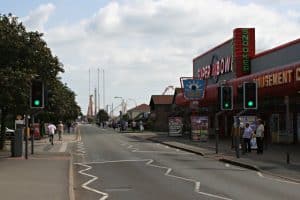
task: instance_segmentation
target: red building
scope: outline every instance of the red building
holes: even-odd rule
[[[221,44],[193,59],[193,77],[206,80],[205,97],[197,102],[199,106],[198,111],[199,115],[205,115],[209,117],[209,134],[214,135],[214,119],[216,113],[220,111],[218,93],[218,89],[221,84],[229,85],[233,87],[234,103],[234,107],[232,111],[226,111],[219,116],[220,135],[225,137],[230,135],[233,122],[233,117],[242,110],[242,106],[239,100],[239,89],[245,81],[256,81],[258,85],[258,110],[247,111],[247,115],[256,116],[263,119],[265,123],[266,133],[266,138],[269,142],[276,143],[283,142],[288,143],[292,143],[300,142],[300,43],[300,39],[298,39],[266,51],[256,54],[255,49],[255,32],[254,28],[238,28],[233,31],[233,38],[228,40]],[[184,99],[182,94],[178,94],[175,101],[179,105],[188,105],[191,103]]]

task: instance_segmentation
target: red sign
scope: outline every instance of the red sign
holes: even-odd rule
[[[246,75],[251,74],[251,67],[250,62],[251,58],[253,58],[255,54],[255,29],[253,28],[238,28],[234,30],[233,37],[233,63],[234,69],[236,73],[236,77],[240,77]]]
[[[222,59],[218,60],[211,65],[208,65],[204,67],[198,69],[198,78],[204,80],[204,79],[208,79],[212,77],[214,77],[227,73],[232,72],[232,67],[231,56],[229,56],[225,58],[220,58]]]

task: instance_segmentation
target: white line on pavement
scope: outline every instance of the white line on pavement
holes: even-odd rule
[[[92,191],[99,194],[101,194],[104,196],[99,200],[106,200],[104,199],[108,198],[108,194],[89,187],[87,185],[92,182],[98,179],[99,178],[92,175],[84,173],[84,172],[93,168],[90,166],[88,165],[93,164],[101,164],[112,163],[131,162],[146,162],[146,165],[151,166],[156,168],[165,169],[167,170],[164,175],[167,176],[179,179],[190,182],[193,182],[195,185],[194,189],[196,193],[215,198],[219,199],[228,200],[232,200],[232,199],[224,197],[217,195],[212,194],[203,192],[200,192],[200,182],[195,180],[182,177],[169,174],[172,172],[172,168],[164,167],[166,166],[161,166],[153,164],[151,164],[155,161],[151,159],[147,159],[143,160],[123,160],[103,161],[98,162],[78,163],[74,163],[74,164],[83,166],[87,167],[86,169],[79,171],[79,173],[94,178],[90,180],[82,185],[82,187],[90,191]]]
[[[62,143],[61,148],[60,146],[59,152],[65,152],[67,148],[67,143],[63,142],[65,143]]]
[[[258,176],[262,178],[273,180],[283,183],[287,183],[292,184],[299,185],[299,183],[291,181],[281,179],[268,177],[264,176],[261,172],[257,172]]]
[[[132,152],[141,153],[150,153],[165,154],[171,154],[186,155],[190,155],[194,153],[186,152],[178,152],[181,150],[177,151],[178,150],[177,148],[176,152],[160,151],[141,151],[137,148],[133,147],[133,145],[129,145],[127,148],[132,150]]]
[[[172,175],[170,174],[172,170],[171,168],[166,167],[152,164],[153,160],[149,160],[146,164],[147,165],[159,168],[167,169],[166,173],[164,174],[167,176],[172,177],[186,181],[195,183],[195,192],[203,195],[212,197],[225,200],[232,200],[232,199],[224,197],[217,195],[212,194],[203,192],[200,192],[200,182],[192,179],[188,179],[183,177]]]
[[[77,172],[79,173],[86,176],[93,178],[88,181],[82,184],[81,187],[83,187],[83,188],[92,192],[94,192],[101,195],[103,196],[98,200],[103,200],[107,199],[109,195],[108,194],[95,189],[88,186],[86,186],[98,179],[99,178],[95,176],[84,172],[87,171],[91,169],[92,169],[92,167],[86,164],[78,163],[78,165],[80,165],[84,167],[85,167],[87,168],[79,171]]]

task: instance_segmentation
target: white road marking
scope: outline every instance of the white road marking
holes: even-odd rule
[[[108,194],[95,189],[88,186],[86,186],[98,179],[99,178],[95,176],[84,172],[87,171],[91,169],[92,169],[92,167],[88,165],[80,163],[77,164],[80,165],[84,167],[85,167],[87,168],[79,171],[77,172],[79,173],[86,176],[93,178],[88,181],[82,184],[81,187],[92,192],[94,192],[101,195],[103,196],[98,200],[103,200],[107,199],[109,195]]]
[[[67,148],[67,143],[62,143],[61,148],[60,146],[59,152],[65,152]]]
[[[151,166],[156,168],[165,169],[167,170],[164,175],[167,176],[179,179],[190,182],[193,182],[195,185],[194,189],[196,193],[215,198],[219,199],[228,200],[232,200],[232,199],[224,197],[217,195],[212,194],[203,192],[200,192],[200,182],[195,180],[182,177],[169,174],[172,172],[172,168],[170,168],[163,166],[162,166],[151,164],[155,161],[151,159],[146,159],[144,160],[124,160],[104,161],[97,162],[79,163],[74,163],[74,164],[83,166],[87,167],[86,169],[82,170],[79,171],[79,173],[87,176],[92,177],[92,179],[83,184],[82,187],[90,191],[92,191],[99,194],[101,194],[104,196],[99,200],[106,200],[104,199],[108,198],[108,194],[92,188],[88,187],[87,185],[92,182],[98,179],[98,177],[85,173],[83,172],[92,169],[92,167],[88,165],[93,164],[99,164],[112,163],[131,162],[146,162],[146,165]]]
[[[285,183],[299,185],[299,183],[295,182],[282,179],[268,177],[264,176],[261,172],[257,172],[258,176],[262,178],[273,180],[283,183]]]
[[[137,148],[133,147],[133,145],[129,145],[127,148],[132,150],[132,152],[143,153],[150,153],[165,154],[171,154],[186,155],[190,155],[194,153],[186,152],[181,152],[177,151],[178,149],[175,151],[177,152],[160,151],[142,151]]]
[[[226,163],[225,165],[226,167],[230,167],[230,164]]]
[[[168,148],[166,149],[171,148],[169,146],[165,146],[165,148]]]
[[[170,168],[162,166],[152,164],[153,160],[149,160],[146,164],[147,165],[163,169],[167,169],[166,173],[164,174],[167,176],[172,177],[186,181],[195,183],[195,192],[203,195],[212,197],[225,200],[232,200],[232,199],[224,197],[217,195],[212,194],[203,192],[200,192],[200,182],[192,179],[188,179],[183,177],[172,175],[170,174],[172,170],[172,168]]]

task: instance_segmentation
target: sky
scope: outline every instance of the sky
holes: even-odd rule
[[[58,57],[64,66],[65,73],[60,74],[64,83],[76,93],[76,99],[84,114],[86,114],[89,100],[89,94],[93,94],[96,87],[100,92],[100,108],[111,104],[117,111],[122,97],[126,103],[129,109],[143,103],[149,104],[151,95],[161,95],[167,86],[180,87],[180,77],[192,77],[192,59],[231,38],[234,28],[254,27],[256,34],[256,53],[261,52],[293,40],[300,38],[300,0],[208,0],[84,0],[0,0],[0,14],[6,14],[11,13],[19,18],[28,31],[38,31],[44,33],[43,38],[51,49],[53,54]],[[174,94],[171,89],[166,94]]]

